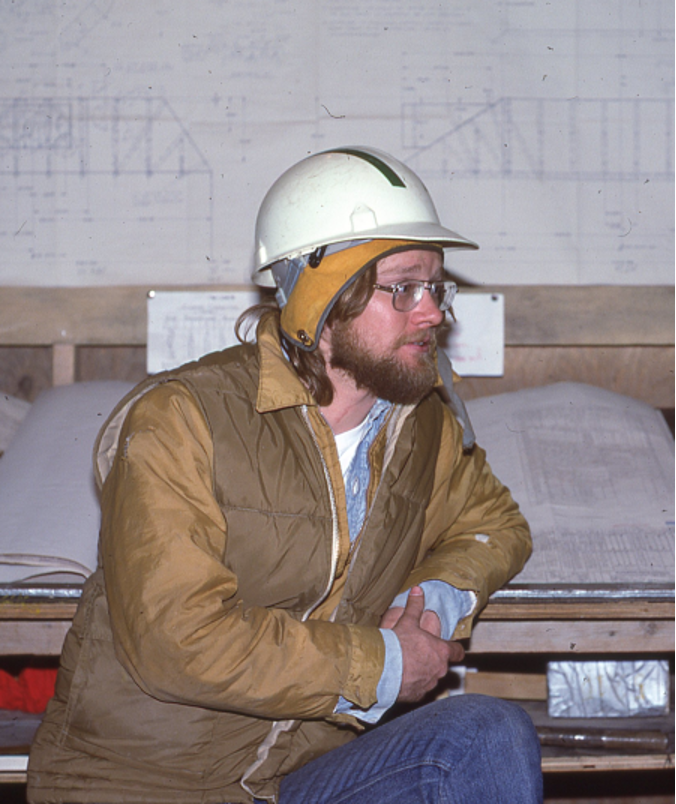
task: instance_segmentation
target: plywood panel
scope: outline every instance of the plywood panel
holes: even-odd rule
[[[34,401],[37,396],[52,385],[52,356],[51,349],[46,346],[8,347],[0,346],[0,391],[30,402]]]
[[[78,381],[106,380],[110,379],[134,382],[138,382],[146,377],[146,347],[142,345],[134,346],[81,346],[77,351],[76,377]]]

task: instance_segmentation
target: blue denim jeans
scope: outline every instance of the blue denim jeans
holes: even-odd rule
[[[514,704],[480,695],[462,695],[444,699],[414,710],[372,730],[349,743],[326,754],[291,774],[282,783],[279,804],[539,804],[543,797],[539,742],[530,718],[522,709]]]

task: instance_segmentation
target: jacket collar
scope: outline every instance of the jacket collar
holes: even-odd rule
[[[257,332],[257,341],[260,363],[260,372],[256,408],[259,413],[306,405],[316,406],[316,400],[300,380],[295,370],[283,353],[276,323],[276,316],[267,316],[261,319]]]

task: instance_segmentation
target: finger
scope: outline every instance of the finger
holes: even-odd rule
[[[415,619],[416,623],[420,623],[424,610],[424,591],[418,586],[413,586],[410,591],[407,599],[403,616]]]
[[[404,611],[404,607],[392,607],[385,612],[380,622],[380,628],[391,629],[395,626],[401,617]]]
[[[463,646],[458,642],[450,641],[446,644],[448,644],[449,650],[448,654],[449,656],[448,660],[449,664],[461,662],[465,656],[465,651]]]

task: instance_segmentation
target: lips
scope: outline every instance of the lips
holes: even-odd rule
[[[435,341],[434,336],[428,332],[423,335],[402,337],[398,347],[412,347],[426,351],[430,349]]]

